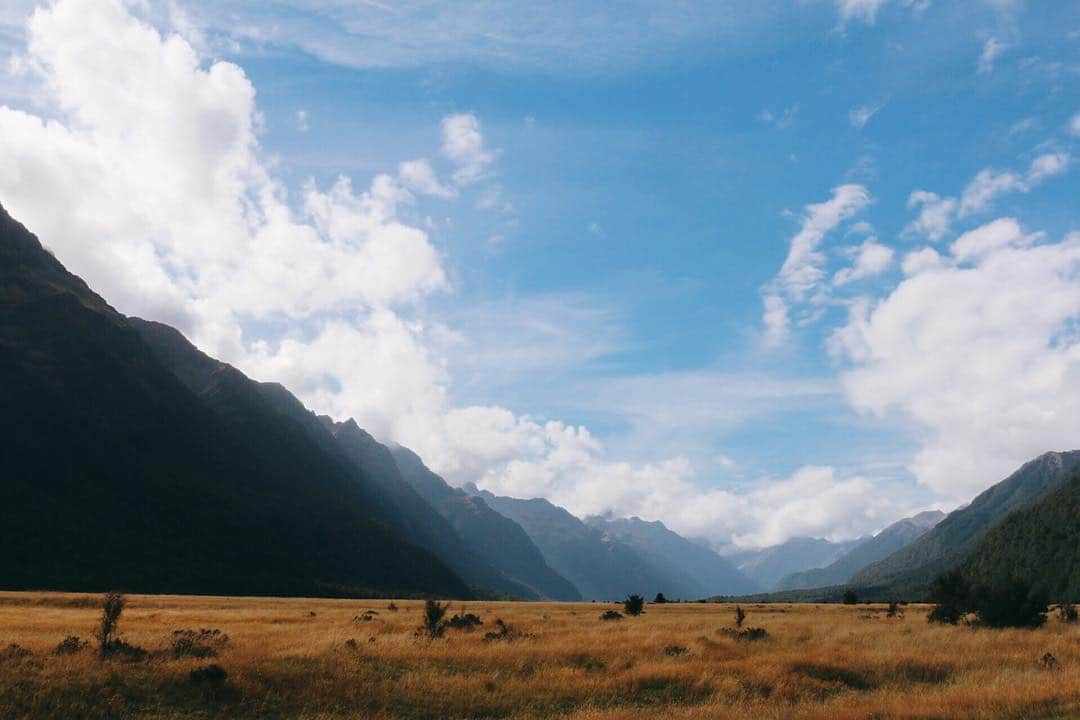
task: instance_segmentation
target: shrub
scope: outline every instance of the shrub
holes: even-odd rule
[[[511,641],[527,636],[526,634],[520,633],[506,623],[501,619],[496,619],[494,624],[496,630],[485,633],[484,640],[489,642],[502,640]]]
[[[643,613],[645,602],[643,597],[636,594],[631,594],[622,602],[625,614],[631,616],[637,616]]]
[[[15,643],[11,643],[2,651],[0,651],[0,659],[12,661],[20,661],[33,654],[28,650]]]
[[[653,601],[654,604],[664,604],[669,602],[663,593],[659,591],[656,595]]]
[[[965,614],[964,612],[951,605],[940,604],[933,607],[927,616],[927,621],[931,623],[935,623],[955,625],[962,619]]]
[[[392,601],[391,600],[388,604],[386,609],[391,612],[395,612],[398,610],[398,606]]]
[[[768,635],[767,631],[763,628],[749,628],[745,630],[739,630],[728,628],[722,628],[716,632],[725,636],[738,641],[757,641],[766,639]]]
[[[1080,618],[1080,614],[1074,604],[1068,603],[1064,603],[1058,606],[1058,618],[1063,623],[1072,624],[1077,622]]]
[[[889,600],[886,616],[891,618],[893,617],[902,616],[902,610],[900,609],[898,601],[894,600]]]
[[[216,657],[228,641],[228,636],[223,634],[217,629],[203,629],[197,630],[181,629],[172,631],[170,646],[170,652],[174,658],[189,657],[201,658]]]
[[[740,606],[736,606],[735,611],[735,624],[737,628],[741,628],[744,621],[745,621],[746,615],[745,611]]]
[[[462,615],[455,614],[447,623],[447,627],[452,629],[470,631],[483,624],[480,617],[472,613],[466,613]]]
[[[444,634],[447,623],[444,618],[450,606],[450,603],[441,604],[436,600],[428,599],[425,604],[422,624],[416,633],[420,635],[425,635],[430,639],[434,639],[440,637]]]
[[[687,655],[689,651],[686,647],[675,645],[669,645],[664,648],[665,655],[672,657]]]
[[[599,617],[603,621],[615,621],[623,619],[623,615],[615,610],[607,610]]]
[[[212,664],[206,666],[194,669],[189,674],[189,678],[193,683],[213,687],[219,687],[223,685],[227,679],[228,673],[219,664]]]
[[[59,655],[69,655],[78,653],[89,647],[89,642],[81,639],[78,636],[70,635],[60,642],[54,650],[54,654]]]
[[[842,599],[843,604],[848,605],[853,605],[857,603],[858,599],[857,595],[854,590],[849,589],[844,592]]]
[[[980,624],[990,627],[1011,627],[1034,628],[1043,625],[1046,620],[1047,601],[1027,583],[1021,580],[1014,579],[993,586],[977,588],[973,595],[973,608],[978,615]]]
[[[110,649],[116,641],[114,637],[116,633],[118,622],[126,603],[124,596],[116,591],[106,594],[103,605],[103,611],[100,625],[95,634],[99,644],[99,654],[103,658],[110,654]]]

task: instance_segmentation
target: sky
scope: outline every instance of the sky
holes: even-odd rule
[[[924,508],[955,508],[1042,452],[1080,447],[1080,223],[1075,155],[1080,137],[1080,4],[1011,0],[830,0],[594,3],[172,0],[7,0],[0,10],[0,203],[122,312],[171,323],[204,350],[260,380],[283,382],[314,411],[356,420],[381,440],[410,446],[449,481],[519,497],[546,497],[580,515],[609,512],[655,520],[721,548],[766,546],[800,535],[850,540]]]

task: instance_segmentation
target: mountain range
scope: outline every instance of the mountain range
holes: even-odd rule
[[[788,575],[775,584],[777,590],[820,587],[843,584],[862,569],[887,557],[916,540],[935,526],[945,517],[945,513],[934,510],[920,513],[912,517],[900,520],[882,530],[871,538],[857,544],[829,565]]]
[[[173,327],[120,314],[64,266],[0,206],[0,393],[7,411],[0,416],[0,521],[5,530],[0,550],[0,588],[55,589],[262,595],[504,597],[527,599],[620,599],[631,593],[686,599],[775,591],[761,599],[835,599],[850,588],[866,599],[923,598],[935,576],[957,567],[978,583],[1020,577],[1051,597],[1074,599],[1080,588],[1076,549],[1080,451],[1044,453],[948,516],[932,511],[899,521],[874,536],[840,544],[809,537],[725,556],[682,537],[659,522],[602,516],[580,519],[546,500],[500,497],[470,485],[454,489],[405,447],[383,445],[353,421],[315,415],[280,384],[259,382],[200,351]]]

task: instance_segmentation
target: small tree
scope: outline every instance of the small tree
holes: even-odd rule
[[[900,616],[902,613],[898,601],[894,599],[889,601],[887,610],[886,615],[891,618]]]
[[[418,633],[425,635],[430,639],[441,637],[445,631],[446,625],[444,618],[450,606],[449,602],[442,604],[435,600],[430,599],[425,602],[422,626],[418,629]]]
[[[854,590],[849,589],[845,591],[842,598],[843,604],[848,605],[852,605],[856,604],[858,599],[857,595]]]
[[[658,592],[653,601],[654,604],[663,604],[668,602],[668,601],[662,592]]]
[[[930,598],[937,604],[926,617],[930,623],[956,624],[964,617],[970,605],[971,590],[967,581],[959,570],[953,570],[937,577],[931,585]]]
[[[99,628],[94,632],[99,644],[99,653],[102,658],[106,657],[116,642],[116,633],[119,619],[126,604],[126,600],[122,594],[117,592],[111,592],[106,595],[103,605],[103,612]]]
[[[635,594],[630,594],[623,602],[624,611],[626,615],[637,616],[643,613],[645,602],[642,596]]]
[[[1080,618],[1080,614],[1074,604],[1070,603],[1064,603],[1060,605],[1059,604],[1058,613],[1059,620],[1064,623],[1071,624],[1076,623]]]
[[[735,611],[735,623],[737,628],[741,628],[746,618],[746,614],[744,610],[740,606],[736,606]]]

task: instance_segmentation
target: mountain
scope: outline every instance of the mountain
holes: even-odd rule
[[[973,553],[986,533],[1011,512],[1032,506],[1063,487],[1080,468],[1080,451],[1066,452],[1049,452],[1025,464],[1010,476],[979,495],[967,506],[951,513],[934,528],[915,541],[884,559],[865,568],[850,579],[852,587],[879,588],[902,597],[920,597],[935,577],[958,566]]]
[[[386,501],[392,508],[392,516],[401,531],[414,542],[437,557],[461,577],[477,592],[483,594],[490,591],[520,599],[542,599],[543,595],[527,585],[516,581],[494,566],[479,553],[475,553],[457,530],[405,480],[390,449],[377,441],[352,420],[337,423],[323,415],[320,420],[333,435],[340,448],[356,467],[377,485]]]
[[[740,571],[759,586],[768,590],[775,590],[782,579],[795,573],[827,566],[867,539],[863,538],[852,541],[836,543],[820,538],[796,537],[778,545],[758,550],[740,552],[730,557]]]
[[[452,487],[439,476],[426,467],[418,456],[407,448],[395,446],[389,450],[403,478],[449,525],[472,554],[484,560],[514,582],[528,590],[520,596],[557,600],[581,600],[581,595],[573,584],[553,570],[546,562],[543,555],[524,530],[512,520],[491,509],[483,499]]]
[[[519,524],[541,551],[550,566],[574,585],[585,599],[604,600],[619,600],[632,593],[650,597],[661,591],[671,599],[697,597],[693,588],[684,586],[676,574],[652,564],[631,547],[614,539],[598,529],[587,525],[564,509],[542,499],[518,499],[499,496],[468,486],[466,490],[478,495],[494,510]]]
[[[676,597],[689,598],[700,598],[719,594],[730,595],[756,592],[759,588],[728,561],[714,552],[690,541],[672,531],[659,521],[647,522],[636,517],[617,519],[596,516],[586,519],[586,524],[602,531],[606,536],[632,548],[653,566],[664,568],[678,579],[680,592]]]
[[[999,586],[1013,579],[1019,579],[1029,584],[1034,592],[1054,602],[1080,602],[1080,491],[1080,474],[1074,474],[1067,484],[1030,507],[1014,511],[985,534],[972,553],[961,565],[961,571],[973,586]]]
[[[43,249],[36,238],[0,208],[0,390],[5,412],[0,415],[0,525],[5,529],[0,554],[0,587],[228,594],[307,595],[437,594],[468,597],[470,590],[444,563],[411,542],[388,521],[376,490],[349,467],[313,429],[320,424],[283,409],[299,403],[281,387],[254,384],[230,365],[178,358],[173,371],[146,339],[147,324],[123,317]],[[205,379],[198,393],[190,387]]]
[[[865,567],[886,557],[917,539],[934,527],[946,516],[943,512],[934,510],[920,513],[912,517],[903,519],[885,528],[872,538],[858,545],[829,565],[823,568],[809,570],[786,576],[775,585],[777,590],[824,587],[843,584]]]

